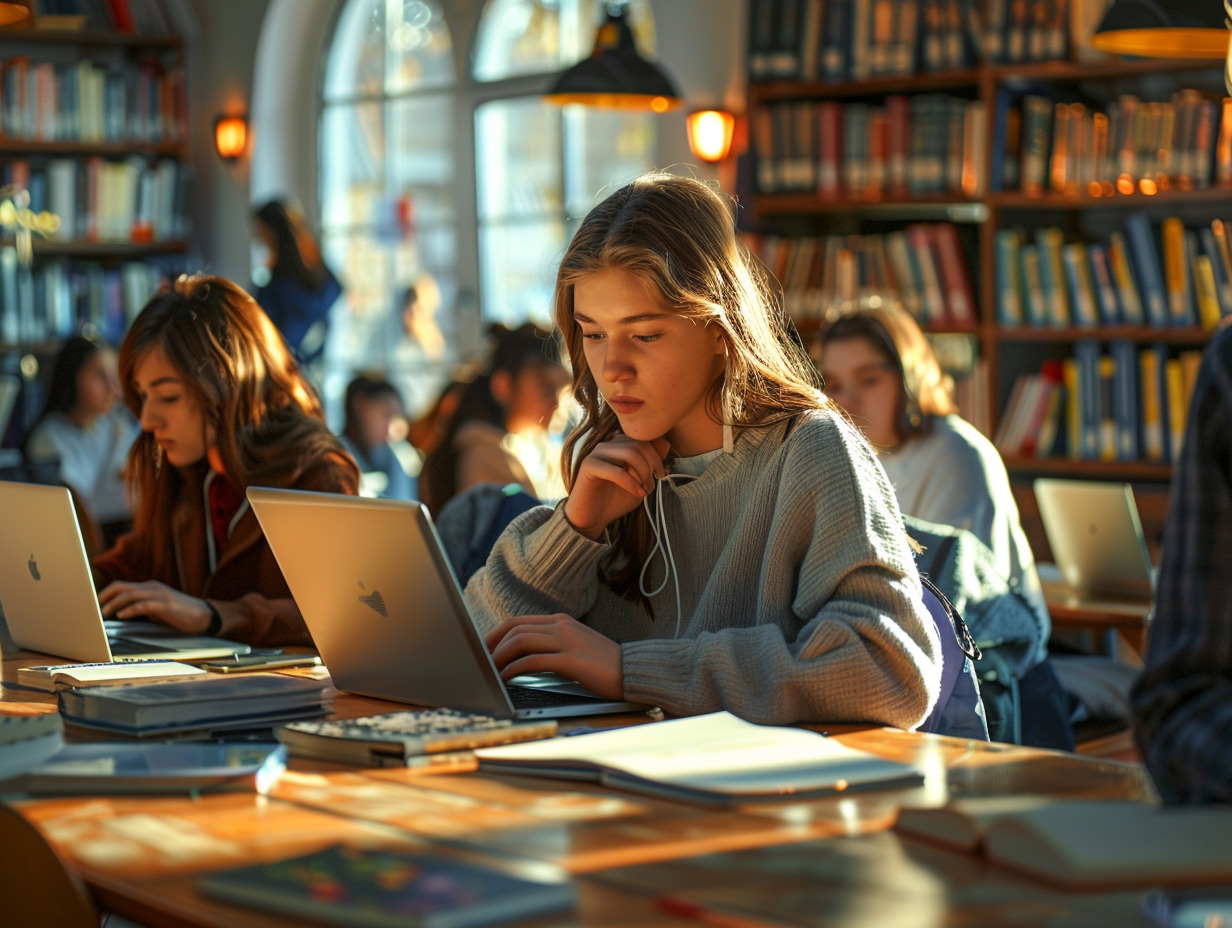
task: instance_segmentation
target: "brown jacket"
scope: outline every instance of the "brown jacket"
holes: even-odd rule
[[[204,466],[187,470],[175,507],[171,537],[175,550],[175,572],[168,576],[152,576],[151,538],[133,532],[121,538],[114,548],[93,559],[94,575],[99,588],[114,580],[135,581],[156,580],[192,596],[204,598],[216,608],[222,620],[220,636],[259,646],[280,645],[312,645],[312,640],[270,548],[251,509],[246,508],[236,524],[214,571],[209,571],[206,533],[209,522],[203,498]],[[355,494],[358,488],[358,470],[350,457],[341,451],[329,453],[306,465],[284,488]]]

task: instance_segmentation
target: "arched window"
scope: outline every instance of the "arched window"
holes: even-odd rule
[[[475,107],[475,130],[481,310],[484,320],[515,324],[530,320],[548,325],[555,266],[577,224],[605,187],[629,179],[652,166],[656,141],[653,115],[570,106],[562,108],[541,101],[544,78],[589,55],[603,10],[602,0],[487,0],[479,25],[472,62],[472,79],[485,84],[483,101]],[[652,54],[654,45],[653,26],[648,0],[629,0],[628,13],[640,48]],[[526,76],[540,78],[529,87]]]
[[[656,143],[654,116],[548,105],[540,97],[556,73],[590,53],[604,0],[488,0],[479,8],[437,0],[345,0],[327,53],[319,130],[323,248],[345,288],[331,331],[324,382],[327,405],[335,407],[346,381],[359,369],[383,369],[400,386],[412,414],[423,410],[435,397],[453,364],[479,343],[479,328],[491,322],[548,324],[555,268],[572,231],[603,189],[652,167]],[[629,0],[629,15],[640,49],[654,52],[653,22],[648,0]],[[456,43],[463,35],[474,36],[467,62]],[[408,311],[407,293],[419,299]]]
[[[455,50],[441,7],[437,0],[351,0],[342,9],[326,64],[319,132],[323,252],[345,286],[342,304],[336,308],[327,354],[326,399],[340,396],[347,380],[360,369],[384,369],[401,387],[410,407],[422,406],[448,366],[452,313],[436,313],[437,305],[453,306],[457,289],[457,218],[455,206]]]

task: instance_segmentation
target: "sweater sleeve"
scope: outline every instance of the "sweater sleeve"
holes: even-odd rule
[[[583,617],[595,604],[599,588],[599,561],[609,549],[608,544],[593,541],[575,530],[565,519],[563,500],[554,509],[546,506],[535,507],[514,519],[499,538],[485,566],[477,571],[466,587],[465,597],[481,630],[486,632],[510,616],[564,613]]]
[[[794,437],[783,467],[783,483],[773,517],[776,525],[759,581],[766,587],[776,572],[794,572],[795,593],[788,616],[763,615],[756,626],[723,629],[682,640],[652,639],[622,645],[625,697],[659,706],[675,714],[694,714],[725,709],[757,723],[870,722],[911,729],[925,720],[940,690],[940,648],[935,625],[923,603],[921,587],[892,490],[866,442],[845,425],[833,422]]]

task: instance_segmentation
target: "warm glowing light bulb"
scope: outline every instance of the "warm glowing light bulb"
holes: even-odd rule
[[[715,162],[723,160],[730,150],[734,125],[734,117],[729,113],[717,110],[703,110],[691,114],[687,120],[689,143],[694,156],[704,161]]]

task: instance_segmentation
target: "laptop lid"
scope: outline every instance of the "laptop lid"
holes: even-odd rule
[[[1150,597],[1153,590],[1153,572],[1132,489],[1129,484],[1038,477],[1034,482],[1034,490],[1045,530],[1056,564],[1066,582],[1074,587],[1089,591]]]
[[[553,717],[645,709],[631,703],[592,698],[526,709],[516,709],[471,617],[427,510],[419,502],[355,497],[336,494],[249,487],[247,495],[335,686],[342,691],[424,706],[457,708],[504,717]]]
[[[111,654],[77,518],[68,488],[0,481],[0,519],[6,527],[0,534],[0,602],[13,643],[22,648],[85,662],[111,661]]]
[[[195,657],[224,656],[251,650],[248,645],[216,639],[184,636],[169,628],[150,629],[147,623],[139,623],[145,633],[128,639],[144,646],[144,652],[114,656],[97,598],[91,571],[70,492],[66,487],[0,481],[0,520],[5,528],[0,534],[0,602],[12,641],[20,648],[84,662],[145,659],[155,655],[168,656],[168,652]]]

